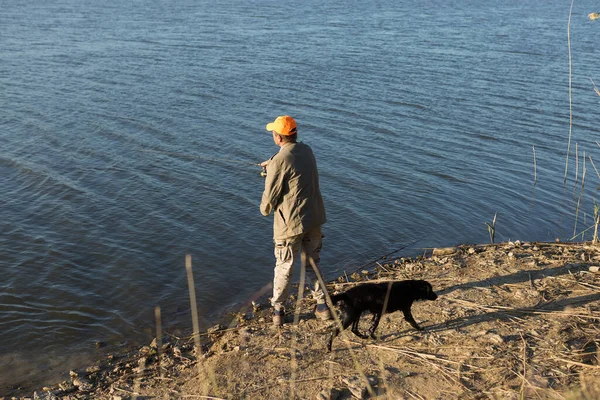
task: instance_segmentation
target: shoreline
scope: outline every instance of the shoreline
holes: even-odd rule
[[[301,398],[345,398],[381,395],[385,398],[409,398],[413,395],[435,398],[441,396],[475,398],[481,395],[514,396],[527,393],[559,398],[576,391],[600,394],[599,337],[597,325],[600,320],[600,246],[583,243],[522,243],[517,241],[495,244],[465,245],[428,251],[423,255],[412,258],[394,258],[373,263],[373,268],[361,270],[328,283],[329,293],[344,290],[357,282],[381,280],[427,279],[440,296],[436,302],[415,303],[413,314],[426,330],[421,334],[403,322],[401,313],[384,314],[378,329],[379,341],[359,339],[346,330],[337,338],[332,353],[327,353],[324,345],[333,322],[316,320],[312,314],[313,301],[305,298],[296,303],[294,294],[289,298],[290,311],[297,307],[297,324],[292,323],[293,315],[289,315],[282,329],[272,327],[269,302],[241,309],[231,327],[217,326],[200,333],[202,351],[197,357],[193,337],[177,337],[165,331],[159,341],[121,354],[112,354],[90,367],[70,372],[69,379],[31,393],[9,393],[0,399],[106,398],[115,400],[142,396],[174,398],[189,396],[215,398],[282,398],[294,393]]]

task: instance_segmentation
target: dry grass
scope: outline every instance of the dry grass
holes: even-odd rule
[[[146,398],[308,399],[323,398],[348,399],[357,396],[386,399],[481,398],[535,398],[550,399],[599,398],[600,358],[600,274],[588,270],[600,263],[600,252],[589,244],[544,243],[540,244],[503,243],[499,244],[426,251],[430,256],[389,261],[364,274],[352,275],[362,280],[423,279],[430,281],[440,296],[437,301],[415,303],[412,314],[427,331],[417,332],[403,321],[401,313],[385,314],[378,329],[379,340],[361,340],[347,330],[335,339],[332,353],[326,352],[326,344],[334,323],[316,320],[312,314],[314,303],[312,299],[289,300],[288,308],[298,311],[281,329],[272,327],[267,299],[262,300],[262,309],[241,310],[230,329],[216,328],[201,334],[202,352],[194,352],[194,335],[185,338],[165,337],[158,370],[157,346],[150,346],[126,357],[105,362],[84,376],[95,386],[83,394],[95,399],[115,396]],[[349,284],[336,282],[328,285],[330,291],[345,290]],[[54,388],[54,395],[66,394]]]

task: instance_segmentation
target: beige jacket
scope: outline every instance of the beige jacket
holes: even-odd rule
[[[311,149],[308,145],[301,143],[286,143],[281,147],[279,152],[273,156],[266,167],[267,171],[264,190],[260,206],[261,213],[266,216],[274,211],[274,240],[285,239],[305,233],[311,229],[318,227],[326,222],[325,210],[319,186],[319,177],[315,158]]]

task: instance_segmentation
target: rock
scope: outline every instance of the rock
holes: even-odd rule
[[[66,393],[72,392],[78,389],[72,384],[73,383],[66,381],[62,381],[64,382],[59,383],[58,388],[62,391]]]
[[[486,336],[490,342],[497,344],[501,344],[504,343],[504,339],[500,335],[493,333],[488,333]]]
[[[241,328],[238,333],[241,339],[242,339],[245,341],[250,341],[252,333],[252,332],[251,328],[247,327],[243,327],[245,328]]]
[[[361,399],[365,398],[368,391],[366,387],[356,386],[349,386],[348,388],[354,398]]]
[[[342,380],[349,390],[354,398],[362,399],[366,397],[368,390],[365,382],[358,376],[356,376],[349,378],[343,378]],[[377,381],[377,378],[373,377],[368,377],[369,383],[372,387]]]
[[[445,256],[454,254],[456,252],[456,248],[454,247],[449,247],[445,248],[434,248],[433,251],[433,255],[436,256]]]
[[[72,381],[73,385],[79,389],[81,391],[90,391],[93,387],[91,383],[91,382],[84,378],[80,377],[76,377],[72,379]]]
[[[369,383],[372,387],[378,384],[379,380],[380,379],[376,376],[368,376],[367,378],[369,382]]]
[[[211,334],[215,334],[219,332],[219,331],[223,329],[223,327],[219,324],[216,325],[212,327],[207,330],[207,333]]]
[[[174,346],[172,352],[174,357],[180,358],[182,356],[182,352],[180,348],[176,346]]]
[[[100,367],[96,366],[87,367],[85,371],[89,374],[91,374],[96,373],[100,371]]]
[[[39,393],[35,392],[33,394],[33,399],[36,400],[54,400],[59,398],[52,392],[46,392],[38,394]]]
[[[340,393],[337,389],[333,388],[327,388],[329,389],[325,389],[318,394],[315,398],[315,400],[335,400],[339,397]]]
[[[214,355],[215,353],[212,351],[208,351],[201,355],[202,358],[206,359]]]

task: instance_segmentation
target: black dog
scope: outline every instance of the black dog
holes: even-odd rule
[[[342,293],[331,296],[332,303],[342,302],[341,322],[344,330],[352,324],[352,332],[363,339],[368,337],[358,331],[358,325],[362,313],[369,310],[373,315],[372,324],[369,330],[369,336],[375,338],[374,333],[378,325],[383,312],[388,313],[401,310],[406,320],[417,330],[424,330],[416,322],[411,313],[412,303],[417,300],[435,300],[437,296],[429,282],[422,280],[406,280],[393,282],[373,283],[366,283],[358,285]],[[330,352],[333,340],[341,331],[337,325],[332,334],[327,347]],[[388,290],[389,294],[385,311],[383,308]]]

